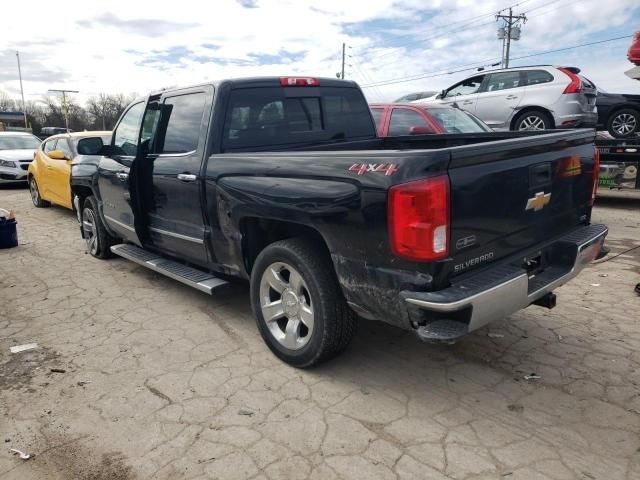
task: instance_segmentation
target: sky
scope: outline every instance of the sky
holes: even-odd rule
[[[80,102],[100,93],[142,94],[164,87],[188,85],[216,79],[261,75],[303,75],[334,78],[341,69],[341,43],[347,44],[345,77],[359,82],[369,101],[389,101],[415,91],[440,90],[474,73],[478,67],[500,62],[502,43],[497,38],[495,12],[514,5],[514,13],[528,16],[519,41],[512,42],[511,66],[546,64],[575,66],[604,91],[640,94],[640,83],[623,75],[632,66],[625,57],[631,38],[541,55],[537,53],[626,36],[640,29],[640,1],[620,0],[605,2],[601,0],[377,0],[358,1],[340,0],[237,0],[152,2],[144,0],[93,2],[69,0],[46,1],[2,2],[3,31],[0,37],[0,90],[17,99],[20,93],[15,52],[19,50],[26,100],[39,100],[51,89],[79,90],[72,96]]]

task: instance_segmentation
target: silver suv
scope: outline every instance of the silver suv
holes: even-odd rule
[[[557,128],[596,127],[597,113],[596,103],[597,89],[589,80],[579,74],[580,70],[572,67],[542,66],[530,66],[496,70],[480,73],[453,85],[436,96],[416,101],[415,103],[431,102],[448,104],[457,103],[459,107],[474,114],[495,130],[537,130]]]

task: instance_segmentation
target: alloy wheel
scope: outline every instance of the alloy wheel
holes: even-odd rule
[[[34,178],[32,176],[29,181],[29,188],[33,204],[37,207],[39,204],[40,198],[38,189]]]
[[[96,255],[98,250],[98,243],[96,222],[95,215],[92,209],[88,208],[83,209],[82,222],[82,227],[84,234],[85,239],[88,249],[92,255]]]
[[[618,134],[625,136],[630,134],[635,130],[637,125],[637,121],[634,115],[626,113],[618,114],[613,120],[611,129]]]
[[[297,350],[302,348],[310,341],[314,327],[314,311],[309,291],[306,283],[299,272],[289,264],[282,262],[272,263],[263,273],[260,282],[260,304],[262,315],[271,334],[281,345],[290,350]]]
[[[520,122],[518,130],[545,130],[546,127],[543,119],[536,115],[531,115],[523,118]]]

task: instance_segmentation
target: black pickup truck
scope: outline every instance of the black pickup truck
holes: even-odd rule
[[[600,253],[608,228],[590,223],[598,172],[593,130],[435,135],[377,138],[373,119],[361,90],[353,82],[329,79],[283,77],[238,79],[155,93],[128,106],[114,130],[112,141],[96,160],[72,165],[72,193],[89,253],[101,259],[116,254],[210,294],[235,277],[250,281],[252,307],[262,336],[275,355],[295,366],[308,367],[342,352],[354,335],[357,317],[380,320],[417,333],[422,340],[450,342],[492,321],[534,304],[552,308],[555,303],[554,289],[568,281]]]

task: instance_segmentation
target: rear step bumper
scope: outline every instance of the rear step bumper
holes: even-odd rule
[[[484,270],[474,275],[468,276],[445,289],[434,292],[402,291],[401,296],[412,308],[421,310],[427,319],[426,325],[418,327],[417,333],[423,340],[434,340],[447,341],[453,340],[481,327],[493,320],[505,317],[532,304],[579,274],[581,270],[599,255],[608,231],[606,225],[589,225],[581,228],[563,237],[543,249],[550,263],[544,270],[531,277],[523,267],[511,264],[501,264]]]

